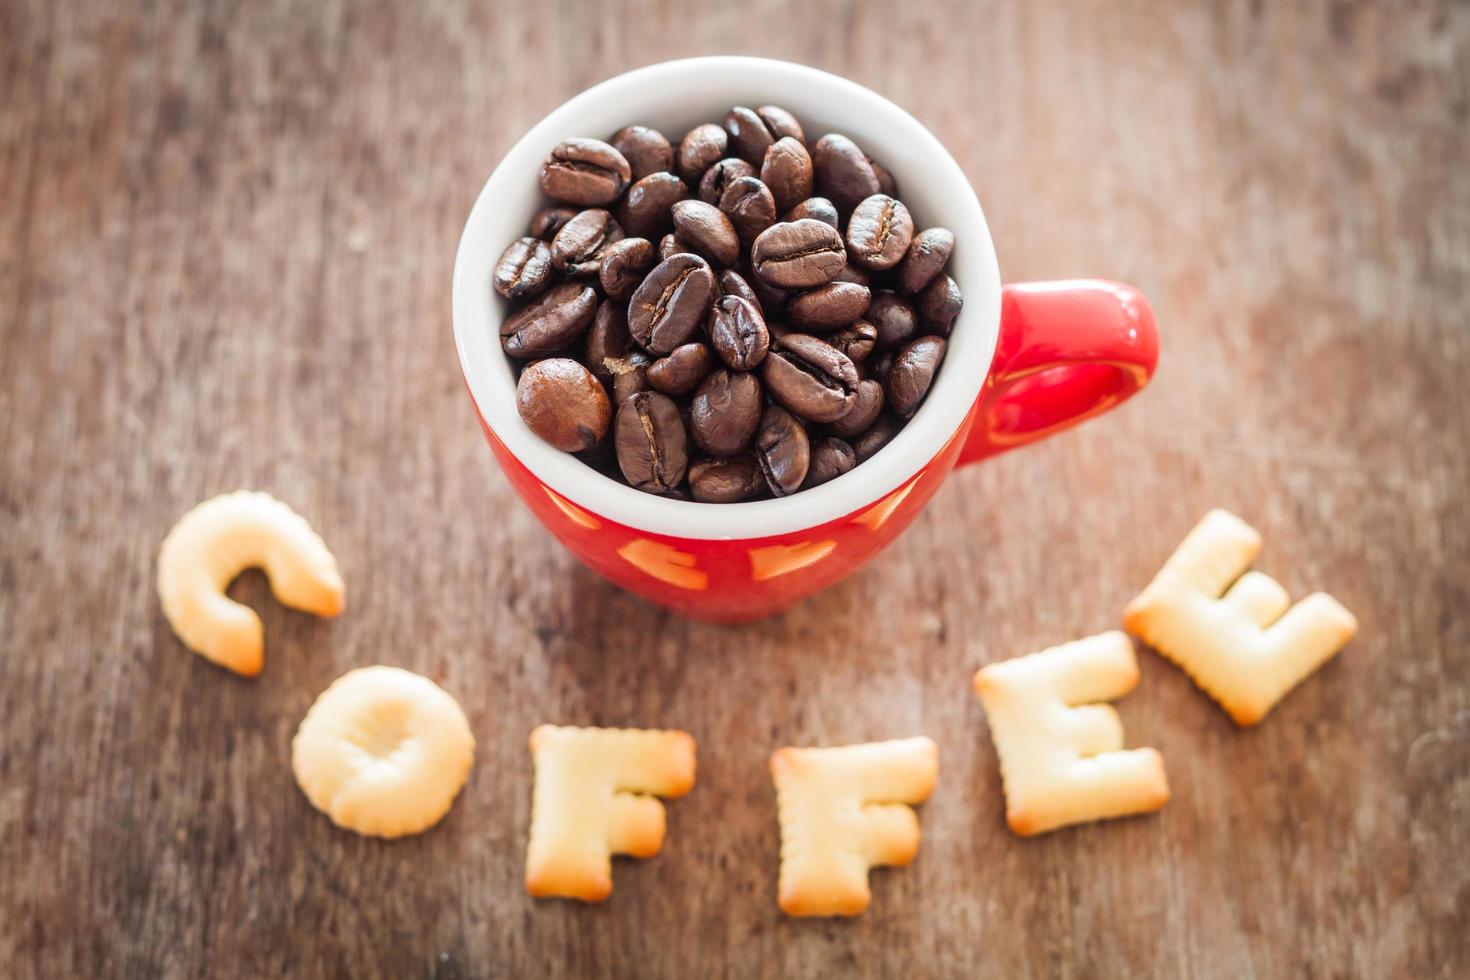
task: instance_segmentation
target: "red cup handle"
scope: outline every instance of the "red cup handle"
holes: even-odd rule
[[[1003,288],[998,344],[991,368],[980,395],[976,421],[959,458],[959,464],[977,461],[1049,436],[1116,407],[1149,383],[1158,359],[1158,338],[1153,314],[1147,299],[1132,286],[1101,280],[1075,280],[1014,285]]]

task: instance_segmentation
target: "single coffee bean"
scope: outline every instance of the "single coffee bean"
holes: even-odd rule
[[[783,222],[794,222],[806,218],[820,221],[829,225],[834,229],[839,229],[840,217],[835,206],[829,199],[822,197],[810,197],[796,205],[781,218]]]
[[[775,222],[776,212],[775,203],[770,191],[762,181],[754,177],[741,177],[727,185],[718,203],[719,210],[727,216],[734,227],[742,243],[748,244]]]
[[[646,352],[634,348],[621,358],[609,358],[603,361],[612,378],[612,402],[614,406],[619,406],[631,396],[639,392],[652,390],[647,378],[647,370],[654,361]]]
[[[634,394],[620,404],[617,411],[615,441],[619,466],[628,482],[637,489],[652,493],[667,493],[678,488],[684,479],[688,463],[686,430],[675,403],[661,393],[644,391]]]
[[[566,223],[557,234],[550,247],[551,261],[556,268],[575,278],[594,278],[598,275],[604,250],[609,245],[623,238],[622,230],[609,212],[603,209],[589,209],[583,211]]]
[[[688,475],[691,496],[696,501],[710,503],[736,503],[756,496],[765,490],[765,482],[759,466],[753,456],[746,454],[728,459],[713,458],[701,460],[690,465]]]
[[[811,197],[813,182],[813,167],[811,158],[803,143],[792,137],[782,137],[768,148],[760,165],[760,179],[770,188],[778,212],[785,213]]]
[[[839,281],[852,283],[871,289],[871,278],[866,271],[849,261],[835,277],[833,281]]]
[[[654,388],[668,395],[679,396],[689,393],[708,375],[715,365],[715,359],[710,350],[705,344],[696,342],[682,345],[648,367],[646,374],[648,383]]]
[[[683,138],[679,146],[677,164],[678,175],[691,187],[697,187],[705,171],[716,162],[726,156],[728,145],[728,135],[720,125],[706,123],[691,129]]]
[[[690,404],[689,430],[696,445],[710,455],[722,457],[734,456],[746,450],[754,437],[762,416],[762,391],[760,382],[752,374],[718,369],[707,377],[698,389]]]
[[[781,107],[770,105],[756,107],[756,113],[761,119],[774,140],[790,137],[804,144],[805,140],[803,128],[793,114]]]
[[[861,374],[866,378],[875,380],[882,384],[886,385],[887,377],[897,353],[897,349],[883,349],[879,348],[878,352],[863,362]]]
[[[867,287],[847,282],[834,281],[794,295],[788,302],[784,314],[793,326],[810,332],[827,333],[853,323],[863,316],[869,305],[870,295]]]
[[[902,418],[911,417],[929,392],[933,379],[945,356],[947,344],[943,337],[925,336],[913,341],[900,351],[888,373],[885,391],[887,404]]]
[[[844,354],[856,365],[860,365],[872,352],[876,344],[878,335],[876,327],[866,320],[861,319],[827,337],[827,341]]]
[[[776,138],[761,117],[752,109],[742,106],[736,106],[727,113],[724,122],[724,127],[729,137],[729,145],[735,155],[756,166],[760,165],[766,151]]]
[[[962,297],[957,283],[949,275],[939,275],[918,296],[918,312],[926,329],[941,336],[948,336],[963,305]]]
[[[674,152],[670,142],[658,131],[648,127],[635,125],[622,128],[608,142],[623,155],[630,165],[633,180],[635,181],[654,173],[673,170]]]
[[[799,490],[806,477],[810,463],[810,447],[808,434],[802,424],[790,413],[778,406],[770,406],[763,414],[756,440],[757,458],[764,478],[772,493],[778,496],[786,496]]]
[[[690,244],[698,254],[723,267],[731,266],[738,260],[740,252],[740,241],[735,229],[728,218],[716,207],[703,201],[685,200],[673,206],[673,217],[676,234],[684,241]]]
[[[951,256],[955,240],[952,232],[944,228],[931,228],[923,231],[914,236],[904,257],[897,269],[897,281],[899,290],[906,294],[918,293],[933,281],[944,268]]]
[[[892,268],[902,260],[911,242],[914,228],[912,219],[907,209],[899,200],[877,193],[860,202],[849,220],[846,239],[848,252],[855,262],[869,269],[881,271]]]
[[[605,142],[593,139],[575,138],[563,141],[555,148],[543,165],[540,175],[541,187],[546,194],[556,200],[587,207],[607,204],[619,197],[632,181],[631,166],[620,152]]]
[[[844,415],[855,404],[858,379],[855,367],[847,357],[830,345],[811,335],[791,333],[773,342],[762,365],[762,377],[770,396],[798,416],[813,422],[830,422]]]
[[[810,449],[810,463],[803,489],[821,485],[850,471],[856,464],[856,454],[853,448],[842,439],[828,436],[812,442]]]
[[[798,221],[773,225],[755,239],[751,252],[752,268],[758,277],[771,285],[788,289],[808,288],[829,282],[841,269],[846,261],[846,253],[840,236],[833,227],[815,219],[802,219]]]
[[[606,295],[615,299],[627,299],[658,260],[654,244],[643,238],[624,238],[606,246],[603,251],[599,271],[599,281]]]
[[[544,241],[549,242],[554,239],[555,235],[567,221],[579,213],[578,209],[565,206],[554,206],[541,209],[533,218],[529,227],[529,234]]]
[[[898,348],[906,344],[918,332],[919,320],[917,312],[907,300],[888,290],[880,290],[873,295],[866,317],[877,328],[877,346],[884,348]]]
[[[590,286],[575,282],[568,282],[557,286],[507,317],[502,323],[500,331],[503,348],[510,355],[524,359],[535,358],[558,353],[579,341],[593,318],[597,303],[597,292]]]
[[[610,404],[602,385],[584,366],[575,360],[562,357],[537,361],[527,366],[517,383],[517,408],[528,427],[546,442],[565,452],[578,452],[592,448],[600,442],[607,431],[612,417]]]
[[[664,355],[686,342],[702,324],[715,296],[715,280],[710,266],[699,256],[687,253],[677,253],[664,260],[652,270],[635,291],[629,304],[628,323],[631,335],[640,346],[655,354]]]
[[[613,300],[603,300],[597,307],[593,321],[587,332],[583,362],[594,375],[605,381],[611,380],[613,373],[606,363],[609,359],[621,360],[627,355],[631,344],[626,318],[626,304]]]
[[[897,197],[897,186],[895,178],[883,165],[871,157],[867,157],[868,163],[873,170],[878,181],[880,193],[893,197]]]
[[[707,326],[711,344],[720,357],[734,371],[749,371],[759,365],[766,355],[770,341],[767,327],[756,303],[736,295],[726,295],[716,302],[710,314]]]
[[[524,237],[513,242],[500,257],[493,272],[493,288],[503,297],[513,300],[528,299],[540,294],[549,286],[552,276],[551,254],[547,243],[535,237]]]
[[[682,240],[674,232],[664,236],[660,241],[658,249],[659,261],[664,261],[675,254],[684,253],[694,254],[695,250],[690,244]]]
[[[731,157],[718,161],[707,169],[698,184],[698,198],[708,203],[717,205],[729,184],[740,178],[756,176],[756,169],[742,159]]]
[[[852,140],[839,134],[830,134],[819,139],[812,153],[816,187],[819,192],[830,199],[841,213],[849,213],[864,199],[880,192],[880,187],[874,170],[861,150]]]
[[[828,424],[827,428],[832,434],[846,439],[856,436],[867,430],[879,416],[885,404],[885,394],[882,384],[875,380],[863,379],[857,385],[857,396],[851,409],[842,416]]]
[[[625,197],[616,207],[616,218],[627,234],[653,240],[672,228],[672,205],[688,197],[688,189],[684,182],[671,173],[657,172],[643,177],[630,187]]]
[[[873,425],[850,441],[860,463],[865,462],[889,443],[902,427],[902,423],[888,414],[883,414]]]
[[[733,269],[727,269],[720,272],[718,278],[719,291],[721,296],[735,296],[747,300],[763,315],[763,309],[761,301],[748,281],[738,272]]]

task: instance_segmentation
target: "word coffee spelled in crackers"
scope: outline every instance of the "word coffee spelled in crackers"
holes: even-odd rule
[[[681,731],[581,728],[542,725],[530,737],[535,773],[526,876],[526,889],[535,897],[567,897],[591,902],[605,900],[612,890],[611,855],[618,854],[646,858],[659,853],[665,834],[665,807],[652,796],[679,797],[691,790],[695,777],[695,742],[689,734]]]
[[[1259,533],[1226,510],[1212,511],[1190,532],[1150,585],[1126,607],[1124,627],[1181,667],[1241,725],[1257,724],[1284,695],[1343,647],[1357,631],[1355,616],[1329,595],[1316,592],[1292,606],[1286,590],[1267,574],[1246,570],[1262,546]]]
[[[791,916],[857,915],[870,905],[869,867],[907,865],[916,856],[920,841],[919,820],[909,804],[919,804],[931,795],[937,779],[938,757],[936,744],[924,737],[832,748],[781,748],[769,760],[777,794],[781,840],[778,905]]]
[[[1139,674],[1132,646],[1124,633],[1112,631],[985,667],[974,676],[974,687],[987,712],[1000,763],[1009,827],[1019,835],[1030,836],[1075,823],[1159,810],[1168,800],[1169,790],[1161,756],[1153,748],[1123,750],[1123,729],[1115,708],[1098,702],[1122,697],[1136,686]]]
[[[392,838],[420,832],[440,821],[465,783],[473,760],[475,742],[464,714],[455,699],[429,679],[400,668],[375,666],[351,671],[330,685],[310,708],[292,742],[292,767],[298,783],[310,802],[337,825],[365,835]]]
[[[258,675],[263,663],[263,626],[256,612],[224,595],[226,586],[247,567],[263,567],[277,599],[285,605],[321,616],[336,616],[344,607],[344,586],[333,555],[307,522],[283,503],[264,493],[240,491],[206,500],[184,515],[165,538],[159,554],[158,589],[164,614],[183,644],[216,664],[243,675]]]

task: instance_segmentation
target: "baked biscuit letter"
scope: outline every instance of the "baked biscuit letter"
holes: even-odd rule
[[[1327,593],[1314,593],[1292,606],[1284,588],[1263,572],[1245,571],[1261,548],[1261,537],[1254,529],[1227,511],[1215,509],[1190,532],[1153,581],[1124,611],[1125,628],[1182,668],[1241,725],[1257,724],[1284,695],[1342,648],[1356,634],[1357,622],[1351,613]]]
[[[870,905],[868,868],[880,865],[901,866],[912,862],[921,841],[918,820],[910,805],[926,801],[936,784],[938,764],[937,747],[926,737],[831,748],[782,748],[772,755],[770,765],[776,788],[781,836],[779,906],[791,916],[858,915]]]
[[[334,557],[308,523],[283,503],[264,493],[240,491],[206,500],[184,515],[165,538],[159,554],[158,589],[164,614],[184,645],[222,667],[247,676],[258,674],[263,663],[263,627],[256,612],[224,595],[225,588],[239,573],[250,567],[262,567],[269,578],[273,594],[284,605],[322,616],[336,616],[344,607],[344,588]]]
[[[1169,791],[1161,756],[1153,748],[1123,750],[1123,729],[1115,708],[1098,702],[1119,698],[1137,686],[1138,670],[1132,647],[1124,633],[1112,631],[985,667],[974,676],[974,687],[986,710],[1000,762],[1008,825],[1018,835],[1030,836],[1075,823],[1158,810],[1169,800]]]
[[[535,897],[568,897],[590,902],[605,900],[612,890],[611,855],[620,854],[643,858],[658,854],[665,834],[665,807],[653,796],[680,797],[692,788],[695,776],[695,742],[683,731],[581,728],[542,725],[530,737],[535,773],[526,877],[526,889]]]

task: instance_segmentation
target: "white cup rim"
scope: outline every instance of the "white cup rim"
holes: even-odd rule
[[[904,109],[857,83],[807,66],[763,58],[719,56],[664,62],[621,74],[589,88],[552,111],[513,145],[487,180],[465,223],[454,266],[452,304],[456,347],[466,384],[482,420],[509,452],[558,495],[599,517],[648,533],[698,540],[752,539],[776,536],[827,524],[878,501],[905,484],[935,458],[957,431],[977,398],[992,361],[998,335],[1001,291],[998,264],[982,209],[962,169],[936,137]],[[965,303],[950,338],[946,360],[920,412],[877,455],[836,480],[788,497],[735,504],[708,504],[657,497],[620,484],[543,442],[522,422],[515,405],[515,381],[497,337],[506,304],[489,286],[490,272],[506,245],[519,236],[542,199],[536,180],[537,167],[553,145],[570,136],[606,137],[623,126],[724,111],[731,104],[770,104],[786,106],[802,121],[810,141],[829,131],[842,131],[893,172],[906,203],[913,199],[917,227],[942,225],[954,231],[957,244],[948,270],[960,286]],[[944,201],[942,210],[919,203],[919,199]],[[665,133],[675,142],[685,130]]]

